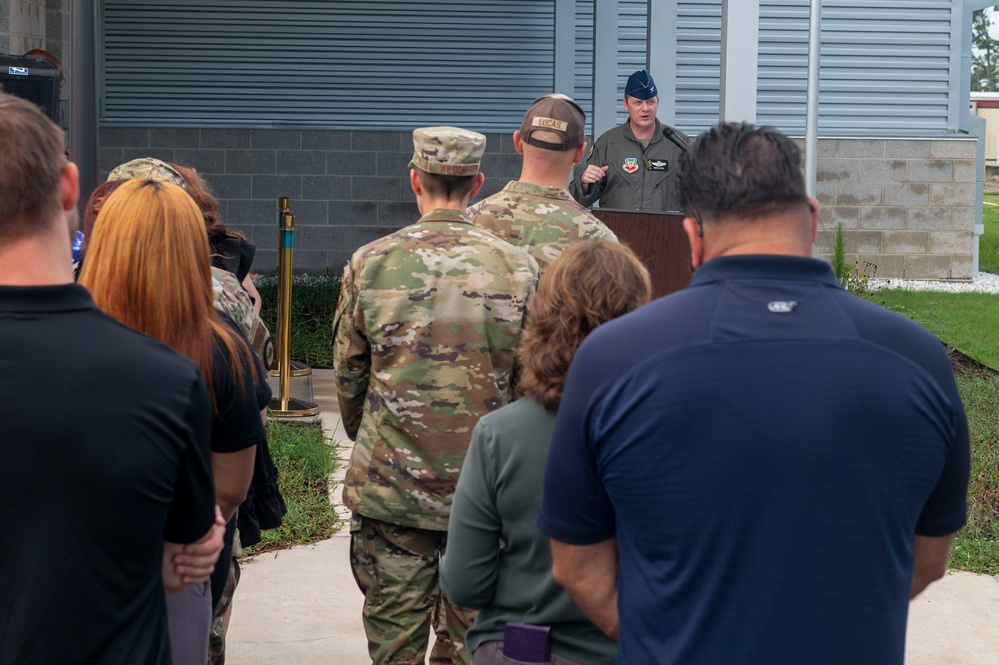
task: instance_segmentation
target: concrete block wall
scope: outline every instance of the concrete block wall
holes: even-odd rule
[[[10,0],[5,2],[9,28],[8,37],[8,53],[19,55],[34,48],[45,47],[46,29],[46,0]]]
[[[286,196],[292,199],[292,211],[296,216],[294,266],[295,272],[338,273],[356,248],[419,219],[419,213],[409,183],[408,162],[412,155],[412,132],[312,130],[204,129],[138,127],[100,129],[100,168],[104,178],[117,165],[139,157],[150,156],[196,168],[219,198],[222,221],[243,233],[257,245],[256,271],[274,271],[277,266],[277,198]],[[512,135],[489,134],[482,168],[487,180],[477,199],[498,191],[510,180],[519,177],[521,158],[513,149]]]
[[[125,161],[146,155],[196,167],[219,197],[223,221],[246,234],[259,247],[254,269],[271,272],[277,265],[277,197],[290,196],[296,219],[294,268],[299,272],[338,272],[356,248],[418,219],[418,213],[408,180],[408,161],[412,153],[411,132],[312,130],[137,128],[102,128],[100,159],[103,174]],[[973,277],[976,141],[972,139],[821,139],[818,146],[817,197],[821,205],[820,228],[814,252],[817,257],[830,260],[837,222],[844,224],[847,259],[870,277],[967,280]],[[487,181],[478,198],[490,195],[519,175],[521,158],[513,149],[511,134],[489,134],[483,168]]]
[[[818,144],[816,196],[820,204],[820,227],[814,250],[816,257],[831,260],[836,224],[843,223],[847,259],[869,277],[886,278],[970,280],[973,276],[974,228],[976,204],[975,195],[977,141],[973,138],[947,139],[820,139]]]

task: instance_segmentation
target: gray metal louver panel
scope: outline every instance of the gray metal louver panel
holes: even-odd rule
[[[575,99],[587,114],[587,121],[586,130],[588,135],[592,133],[593,89],[594,5],[594,0],[576,0],[576,7],[575,26],[576,34],[575,45],[576,49],[574,77],[576,94]]]
[[[276,126],[289,125],[386,129],[408,129],[418,125],[455,124],[483,131],[507,131],[517,122],[532,99],[552,90],[554,53],[554,0],[473,0],[446,2],[369,2],[317,0],[210,0],[198,1],[104,0],[102,15],[103,77],[102,120],[105,124],[226,125]]]
[[[896,135],[946,132],[949,88],[951,1],[945,0],[823,0],[819,131],[825,133]],[[789,134],[804,134],[805,124],[809,0],[761,0],[757,116],[757,123],[774,125]],[[717,122],[719,107],[721,16],[721,0],[679,0],[678,11],[677,123],[685,132],[695,133]]]
[[[621,99],[628,77],[635,71],[646,67],[647,43],[647,0],[619,0],[618,10],[618,60],[616,96]],[[594,0],[576,0],[576,66],[575,75],[577,100],[588,114],[587,124],[588,130],[592,129],[590,118],[593,107],[593,22]],[[624,122],[628,117],[619,103],[616,116],[618,124]]]
[[[721,31],[721,0],[679,0],[677,4],[677,38],[676,111],[677,127],[692,136],[717,123],[719,114]]]
[[[619,101],[623,96],[628,77],[634,72],[647,67],[647,0],[619,0],[619,22],[618,79],[617,93]],[[628,118],[622,104],[618,103],[617,116],[618,123],[624,123]],[[651,74],[655,77],[656,73],[652,70]]]

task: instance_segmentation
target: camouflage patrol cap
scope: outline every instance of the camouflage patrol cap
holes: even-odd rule
[[[140,178],[169,182],[186,189],[185,181],[181,174],[168,164],[158,159],[150,157],[146,157],[133,160],[119,166],[112,170],[107,179],[109,181],[126,180]]]
[[[566,95],[555,93],[538,98],[534,101],[525,114],[520,131],[522,140],[530,145],[549,150],[566,151],[581,146],[584,140],[585,122],[585,114],[576,102]],[[536,139],[531,136],[534,131],[552,132],[561,136],[561,141],[557,143]]]
[[[413,131],[414,154],[409,165],[432,174],[463,176],[473,176],[478,173],[482,156],[485,149],[486,137],[476,132],[455,127],[441,126],[420,128]]]

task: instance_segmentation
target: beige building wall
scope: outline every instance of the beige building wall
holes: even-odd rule
[[[985,159],[986,166],[999,166],[999,106],[999,93],[985,93],[971,92],[971,113],[986,120]]]
[[[813,253],[819,258],[831,260],[837,223],[843,223],[847,259],[868,277],[885,278],[969,280],[973,278],[976,162],[977,139],[970,137],[943,140],[849,139],[820,139],[818,144],[816,196],[820,204],[820,226]]]

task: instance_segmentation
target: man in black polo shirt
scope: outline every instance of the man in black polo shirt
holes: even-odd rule
[[[0,566],[3,591],[0,612],[0,664],[170,664],[164,594],[208,577],[221,546],[224,523],[216,519],[209,453],[210,411],[205,388],[195,364],[162,344],[120,324],[98,311],[86,290],[73,283],[70,240],[77,227],[78,176],[76,167],[64,159],[62,131],[31,103],[0,92],[0,310],[0,509],[4,516]]]
[[[569,372],[548,461],[539,527],[551,537],[555,576],[597,625],[619,640],[619,662],[703,665],[723,662],[902,665],[908,600],[944,573],[952,536],[965,522],[969,455],[968,427],[947,356],[938,340],[914,323],[841,290],[828,265],[809,257],[817,226],[817,202],[806,194],[795,144],[772,129],[724,123],[701,135],[680,161],[679,182],[695,273],[688,288],[598,328],[582,345]]]

